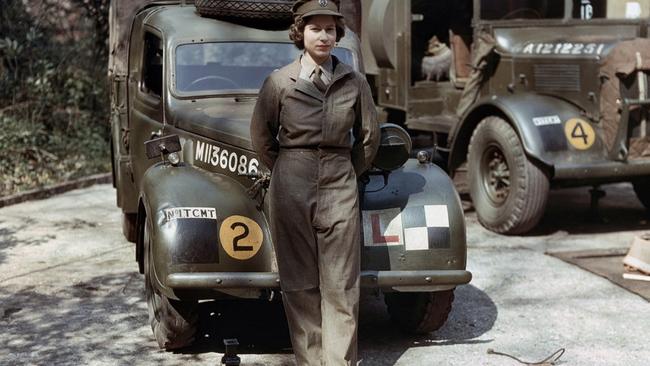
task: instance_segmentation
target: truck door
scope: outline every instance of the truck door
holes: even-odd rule
[[[372,55],[376,63],[378,73],[377,82],[377,99],[380,106],[406,111],[408,89],[410,82],[410,54],[411,0],[363,0],[364,18],[364,26],[363,37]]]
[[[163,36],[156,30],[146,26],[140,26],[137,22],[132,33],[129,57],[129,126],[131,141],[147,141],[155,134],[160,134],[163,124],[163,119],[164,71],[165,58]],[[154,161],[146,158],[144,144],[131,144],[130,151],[131,161],[135,182],[139,182],[144,172]]]

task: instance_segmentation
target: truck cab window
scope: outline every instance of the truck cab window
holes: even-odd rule
[[[235,91],[241,92],[246,91],[256,93],[261,87],[266,77],[274,71],[294,61],[300,52],[292,43],[263,42],[252,42],[214,42],[182,44],[177,47],[175,53],[175,69],[176,92],[195,94],[206,93],[227,93]],[[351,50],[340,47],[335,47],[333,53],[338,59],[349,65],[355,65],[355,61]]]
[[[481,19],[488,20],[530,19],[561,19],[564,15],[564,7],[562,1],[552,0],[481,0]]]
[[[145,33],[145,40],[143,70],[143,80],[142,87],[144,92],[160,97],[162,93],[163,71],[163,53],[161,39],[150,33]]]

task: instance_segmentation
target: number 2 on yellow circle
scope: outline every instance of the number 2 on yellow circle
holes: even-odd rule
[[[253,220],[247,217],[238,215],[232,215],[225,219],[222,223],[219,230],[219,237],[221,245],[227,254],[234,259],[245,260],[252,258],[261,248],[263,241],[263,233],[261,227]]]

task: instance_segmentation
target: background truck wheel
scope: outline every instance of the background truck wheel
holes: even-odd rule
[[[549,180],[545,173],[527,157],[517,134],[507,122],[495,115],[482,120],[474,131],[470,141],[468,157],[468,182],[470,194],[480,223],[489,230],[504,234],[517,234],[524,233],[535,227],[543,215],[548,197]]]
[[[650,211],[650,178],[642,178],[632,182],[634,190],[640,202],[644,205],[646,209]]]
[[[445,323],[450,312],[454,298],[454,289],[444,291],[419,293],[415,292],[390,292],[384,294],[386,304],[392,321],[404,331],[408,333],[423,334],[437,330]]]
[[[161,349],[170,350],[181,348],[189,345],[193,342],[197,327],[198,316],[197,311],[197,303],[193,301],[181,301],[170,299],[159,292],[153,283],[150,247],[150,242],[148,224],[145,224],[144,238],[145,254],[144,252],[145,270],[145,291],[148,308],[149,320],[155,337]]]
[[[137,213],[122,213],[122,230],[123,234],[128,241],[134,243],[137,241]]]

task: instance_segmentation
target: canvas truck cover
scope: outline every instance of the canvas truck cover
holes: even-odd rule
[[[490,62],[494,62],[490,57],[496,47],[496,41],[493,36],[485,32],[481,32],[479,36],[473,45],[472,58],[472,66],[473,70],[470,75],[461,95],[457,108],[457,115],[461,116],[470,109],[472,105],[479,97],[481,87],[488,79],[485,74],[487,68]]]
[[[109,62],[108,71],[109,77],[117,75],[126,75],[128,66],[127,61],[130,32],[133,21],[137,12],[151,4],[161,4],[161,5],[182,3],[179,1],[141,0],[112,0],[110,4],[109,11]]]
[[[108,71],[109,77],[117,75],[127,75],[127,63],[129,40],[132,25],[135,17],[139,11],[153,4],[158,5],[169,5],[185,3],[189,4],[193,4],[194,0],[112,0],[109,9],[109,27],[110,31],[109,38],[109,64]],[[357,34],[359,35],[361,19],[361,5],[358,1],[342,1],[341,7],[341,11],[345,16],[347,25]]]
[[[621,113],[619,104],[620,96],[621,79],[640,71],[650,71],[650,39],[637,38],[633,40],[619,42],[602,61],[599,75],[602,81],[600,102],[601,120],[605,134],[605,142],[608,149],[612,148],[619,128]],[[632,138],[630,142],[629,157],[632,159],[650,156],[650,138],[644,136],[640,138]]]

